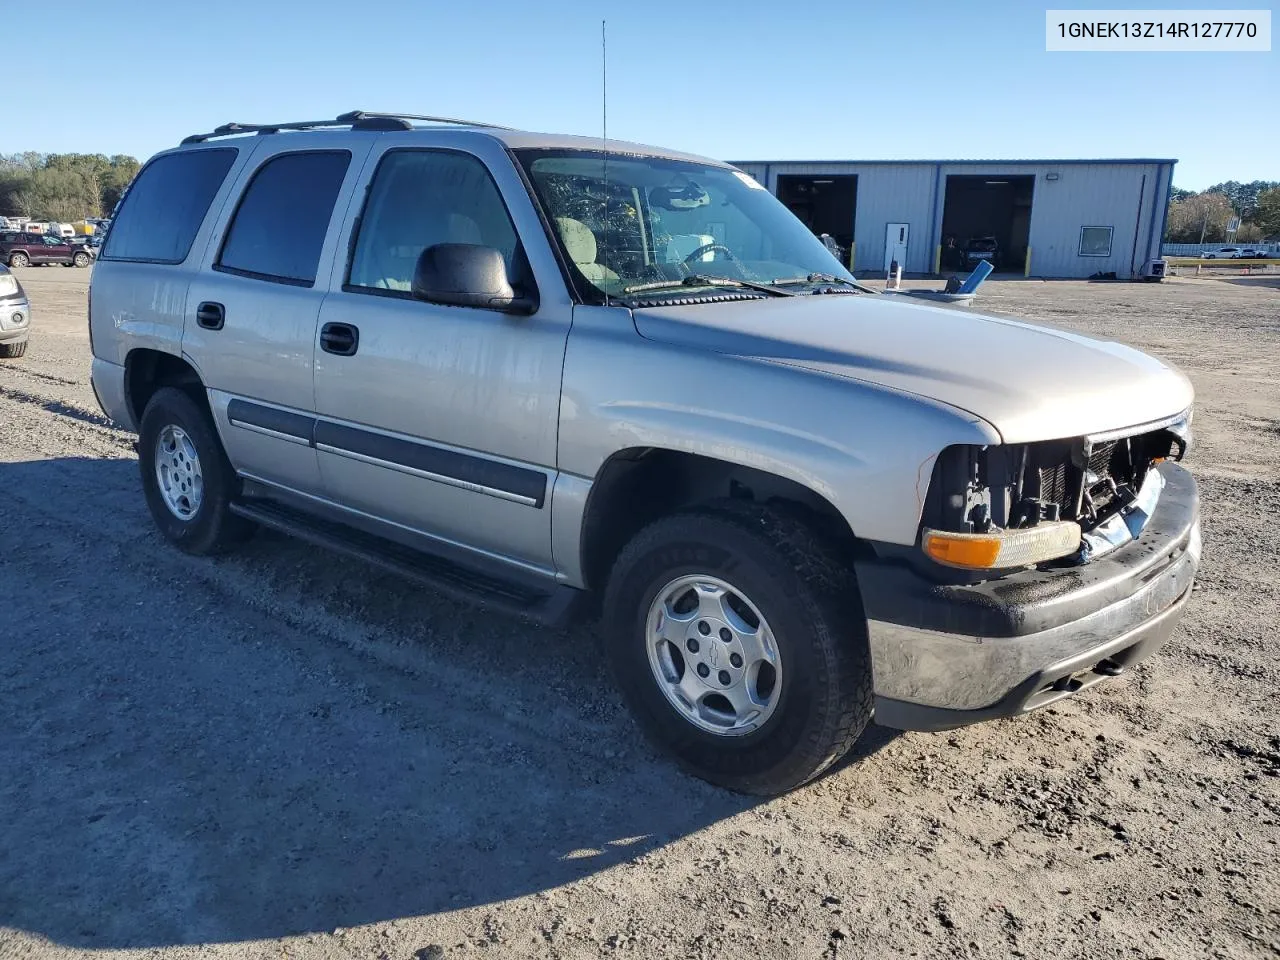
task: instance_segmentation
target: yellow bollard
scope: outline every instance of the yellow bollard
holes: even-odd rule
[[[851,241],[849,253],[849,262],[848,266],[851,273],[854,271],[855,261],[856,241]]]
[[[936,249],[933,273],[936,274],[940,274],[940,265],[942,246],[940,243]]]
[[[1024,270],[1024,278],[1030,276],[1032,249],[1028,246],[1025,257]]]

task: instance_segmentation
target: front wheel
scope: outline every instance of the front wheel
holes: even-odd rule
[[[646,528],[624,549],[612,572],[605,599],[609,659],[618,685],[646,735],[695,775],[732,790],[768,795],[784,792],[815,778],[848,751],[868,723],[872,710],[871,672],[864,615],[850,569],[804,520],[752,504],[729,502],[663,519]]]
[[[89,255],[83,252],[77,252],[73,258],[73,262],[76,267],[81,268],[87,267],[91,259]]]
[[[26,267],[30,265],[30,260],[27,254],[20,252],[13,252],[8,260],[11,267]]]
[[[141,419],[139,442],[139,462],[144,492],[151,515],[167,540],[192,555],[218,553],[246,537],[253,525],[230,512],[230,503],[237,489],[237,478],[224,452],[208,412],[183,391],[168,386],[157,391],[147,405]]]

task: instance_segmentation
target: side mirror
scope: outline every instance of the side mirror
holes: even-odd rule
[[[428,247],[419,255],[411,287],[412,297],[429,302],[496,310],[511,313],[532,313],[536,305],[531,298],[518,296],[511,285],[502,254],[494,248],[475,244],[443,243]]]

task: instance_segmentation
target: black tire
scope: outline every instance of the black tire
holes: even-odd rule
[[[245,539],[252,532],[253,524],[231,513],[229,507],[239,488],[239,482],[225,454],[208,411],[181,389],[166,387],[157,391],[148,403],[142,416],[138,449],[142,483],[148,506],[157,525],[167,540],[187,553],[204,555],[222,552]],[[203,482],[201,503],[189,520],[182,520],[166,505],[156,473],[155,453],[160,434],[168,424],[177,426],[190,438],[199,460]]]
[[[22,268],[30,265],[30,260],[29,256],[19,251],[11,254],[9,260],[9,266],[12,267]]]
[[[726,501],[701,510],[667,517],[642,530],[622,552],[612,571],[604,603],[608,658],[617,683],[644,732],[692,774],[718,785],[750,794],[773,795],[793,789],[821,774],[853,746],[872,716],[872,678],[865,618],[850,566],[804,520],[752,504]],[[742,590],[771,626],[783,664],[780,701],[763,726],[742,736],[725,736],[704,732],[678,712],[666,698],[649,664],[646,634],[647,613],[660,590],[678,576],[698,574],[715,576]]]
[[[4,343],[0,343],[0,358],[15,359],[24,356],[29,341],[24,340],[19,342]]]
[[[87,253],[81,252],[77,252],[73,257],[74,266],[78,268],[84,268],[88,266],[91,261],[91,257]]]

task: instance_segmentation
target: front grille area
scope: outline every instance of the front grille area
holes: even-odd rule
[[[1064,463],[1060,463],[1051,466],[1038,468],[1039,484],[1039,498],[1048,503],[1058,504],[1061,510],[1066,501],[1068,465]]]
[[[1110,477],[1111,464],[1117,447],[1117,442],[1109,441],[1098,445],[1093,448],[1089,458],[1089,470],[1100,478]]]
[[[1077,520],[1086,528],[1103,519],[1138,489],[1153,459],[1168,454],[1168,441],[1161,447],[1157,432],[1101,442],[1085,448],[1083,440],[1074,445],[1056,444],[1046,445],[1039,453],[1034,476],[1024,478],[1024,492],[1040,502],[1042,513],[1057,519]]]
[[[924,526],[967,533],[1030,527],[1045,521],[1074,520],[1087,532],[1134,500],[1153,465],[1166,458],[1180,461],[1190,441],[1187,419],[1180,419],[1160,428],[1125,436],[1078,437],[1011,445],[956,445],[945,449],[936,461],[923,513]]]

